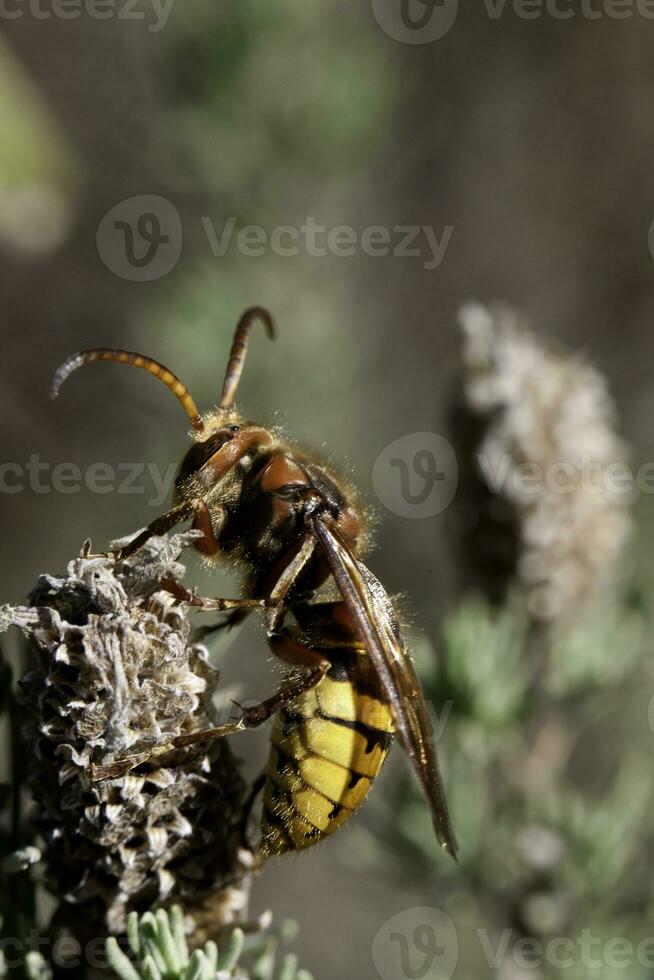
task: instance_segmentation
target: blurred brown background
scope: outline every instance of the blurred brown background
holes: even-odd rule
[[[280,330],[275,346],[255,336],[240,397],[251,417],[282,423],[291,433],[344,462],[381,519],[372,566],[391,591],[405,592],[416,631],[433,636],[453,597],[454,577],[445,544],[448,515],[413,521],[386,511],[373,494],[371,474],[376,455],[393,439],[419,430],[444,431],[459,367],[457,309],[467,298],[503,298],[526,310],[540,333],[585,351],[608,377],[637,463],[653,458],[651,370],[654,262],[647,246],[654,215],[653,23],[633,12],[626,19],[573,17],[524,20],[509,6],[494,20],[482,3],[460,9],[451,31],[433,43],[404,45],[382,31],[369,4],[280,2],[178,0],[160,31],[149,3],[135,8],[145,19],[48,16],[40,19],[24,4],[21,17],[0,19],[0,292],[3,307],[2,460],[24,466],[33,453],[49,465],[177,461],[185,445],[184,420],[169,394],[139,373],[101,365],[72,378],[55,404],[47,396],[52,371],[69,352],[96,344],[135,348],[159,358],[184,379],[203,408],[216,399],[235,319],[246,306],[261,302],[273,311]],[[254,906],[299,919],[301,960],[319,976],[371,977],[370,944],[381,923],[401,908],[438,903],[433,879],[394,865],[392,853],[381,871],[349,873],[355,834],[333,850],[326,846],[269,869],[255,887]],[[2,600],[20,600],[41,570],[59,571],[89,535],[97,547],[152,520],[152,484],[142,477],[141,492],[1,493]],[[426,270],[423,257],[275,255],[212,254],[200,218],[210,216],[219,234],[228,216],[266,228],[302,225],[308,216],[327,226],[419,225],[454,228],[440,267]],[[184,230],[181,255],[171,272],[151,281],[133,282],[107,268],[95,243],[99,224],[114,205],[138,195],[160,195],[176,207]],[[256,697],[271,683],[265,648],[254,626],[237,637],[225,665],[225,675]],[[643,499],[641,549],[646,554],[649,500]],[[220,593],[221,585],[198,574],[204,588]],[[253,750],[253,769],[266,753],[263,743]]]

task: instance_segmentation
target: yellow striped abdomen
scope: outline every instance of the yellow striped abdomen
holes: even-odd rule
[[[332,662],[332,668],[317,685],[275,716],[263,798],[262,835],[262,851],[268,855],[306,848],[336,831],[362,803],[385,760],[392,740],[393,726],[390,710],[382,699],[367,655],[360,649],[342,649],[326,654]]]

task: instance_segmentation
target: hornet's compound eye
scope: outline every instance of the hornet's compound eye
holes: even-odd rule
[[[300,506],[303,513],[307,515],[314,514],[326,506],[326,502],[320,493],[312,487],[304,483],[289,483],[274,491],[274,495],[277,497]]]
[[[288,483],[274,490],[274,496],[290,502],[299,502],[306,498],[308,492],[312,492],[306,483]]]

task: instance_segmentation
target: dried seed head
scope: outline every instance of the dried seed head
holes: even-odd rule
[[[236,829],[241,819],[244,785],[226,740],[178,751],[117,779],[91,783],[86,772],[90,763],[103,763],[181,733],[215,724],[212,700],[218,677],[203,648],[191,641],[191,627],[185,613],[160,583],[165,578],[179,582],[185,572],[178,555],[197,537],[195,531],[166,538],[154,538],[135,555],[120,563],[112,557],[90,555],[71,561],[63,578],[42,576],[30,598],[30,607],[0,609],[0,628],[15,624],[32,640],[37,663],[21,683],[33,753],[30,778],[37,828],[43,838],[48,884],[69,915],[61,915],[77,935],[123,932],[127,912],[178,901],[189,914],[211,907],[216,910],[216,929],[243,916],[249,877]]]
[[[487,308],[476,304],[464,307],[460,317],[464,335],[465,396],[469,407],[486,422],[476,457],[490,491],[509,504],[515,514],[519,535],[518,573],[530,590],[531,609],[537,617],[548,620],[566,616],[616,578],[620,557],[632,524],[626,508],[630,498],[615,478],[617,466],[623,468],[627,457],[625,446],[615,433],[615,409],[603,376],[580,358],[547,350],[523,325],[513,311],[504,307]]]

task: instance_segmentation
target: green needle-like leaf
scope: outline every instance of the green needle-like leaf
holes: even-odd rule
[[[139,918],[137,912],[131,912],[127,917],[127,921],[126,928],[128,943],[131,950],[135,956],[139,956],[141,952],[141,942],[139,932]]]
[[[236,927],[231,934],[225,945],[220,951],[217,964],[217,970],[231,971],[238,961],[243,949],[244,941],[244,932],[240,929]]]
[[[174,905],[170,912],[170,920],[172,932],[182,966],[187,966],[189,959],[189,952],[185,932],[183,911],[179,905]]]
[[[144,980],[162,980],[161,973],[154,959],[151,955],[146,955],[143,961],[142,972]]]
[[[165,910],[159,909],[156,914],[157,933],[158,941],[158,947],[165,961],[167,967],[167,971],[174,975],[178,974],[182,966],[171,930],[168,916]]]
[[[111,967],[118,976],[123,980],[141,980],[140,976],[129,959],[120,947],[115,937],[108,937],[106,944],[106,950],[107,958]]]
[[[294,954],[287,954],[277,975],[277,980],[296,980],[297,967],[298,963],[298,957]]]

